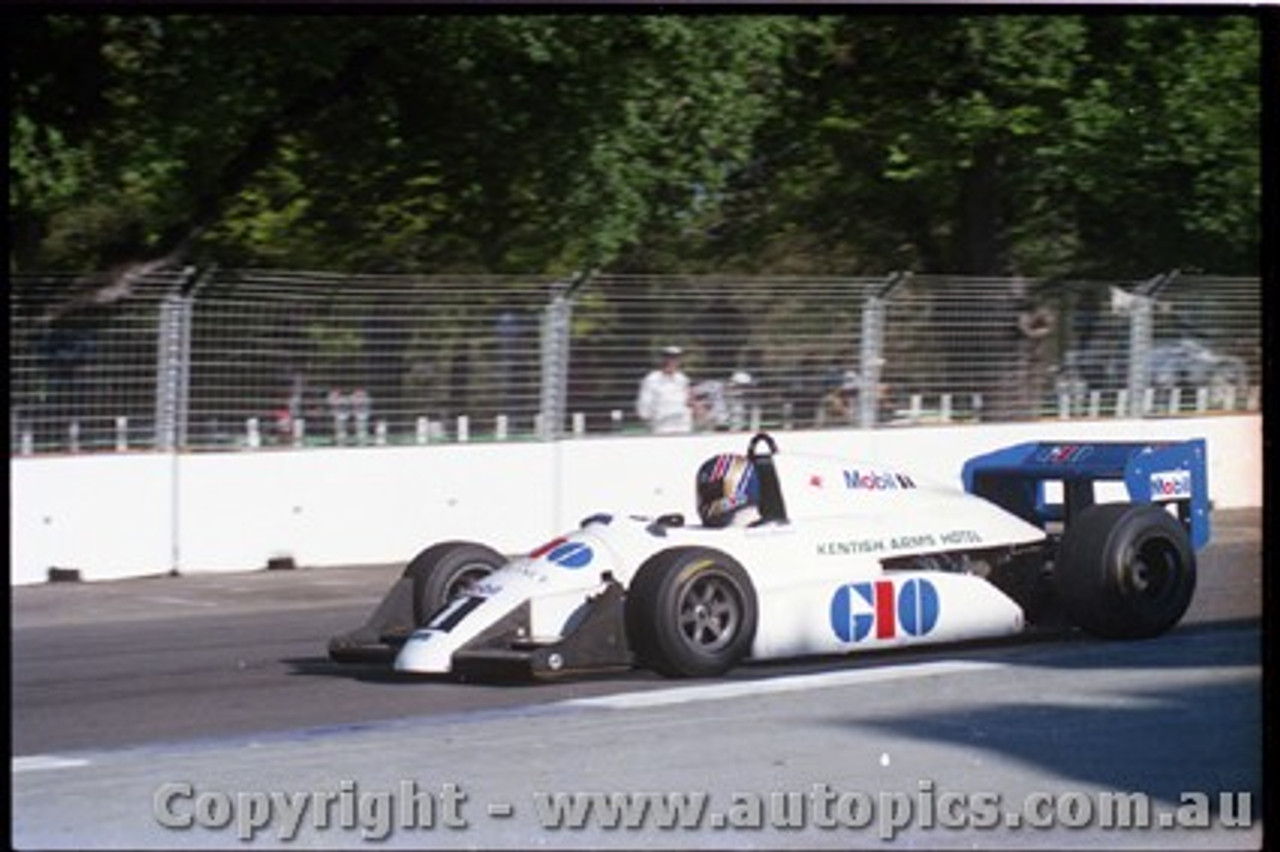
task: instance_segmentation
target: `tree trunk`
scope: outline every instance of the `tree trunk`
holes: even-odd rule
[[[1003,200],[1002,173],[1003,158],[995,144],[985,144],[974,150],[974,163],[961,177],[957,239],[955,247],[953,269],[963,274],[974,275],[1003,275],[1008,273],[1007,239]]]

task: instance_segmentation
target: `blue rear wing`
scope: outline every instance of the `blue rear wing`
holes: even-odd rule
[[[1188,530],[1193,547],[1199,551],[1210,538],[1209,506],[1205,439],[1195,439],[1181,442],[1032,442],[1015,445],[969,459],[963,467],[962,476],[965,490],[996,503],[1025,520],[1043,528],[1051,521],[1067,522],[1095,500],[1093,484],[1098,481],[1123,481],[1132,503],[1176,503],[1179,517]],[[1047,482],[1062,483],[1063,503],[1048,503],[1045,495]]]

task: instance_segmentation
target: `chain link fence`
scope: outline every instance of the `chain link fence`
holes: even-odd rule
[[[166,297],[187,287],[195,274],[191,268],[150,275],[137,280],[112,281],[106,275],[81,278],[67,275],[13,276],[10,282],[10,386],[12,452],[73,452],[157,447],[157,410],[161,370],[158,358],[162,310]]]
[[[190,446],[358,444],[513,436],[531,432],[541,405],[541,324],[552,282],[528,278],[343,276],[229,270],[211,275],[195,293],[190,350],[188,441]]]
[[[896,282],[886,300],[882,399],[892,412],[880,422],[965,419],[1000,421],[1033,418],[1172,415],[1216,411],[1259,410],[1261,385],[1261,293],[1259,280],[1183,276],[1171,271],[1137,283],[1061,280],[987,279],[922,276]]]
[[[643,375],[657,367],[662,350],[673,345],[683,351],[681,369],[689,376],[694,402],[694,428],[791,428],[825,423],[822,398],[859,364],[862,306],[868,292],[879,285],[879,279],[676,277],[654,276],[602,276],[592,280],[574,299],[568,396],[570,410],[579,414],[578,431],[644,430],[636,415],[637,391]]]
[[[943,422],[1179,415],[1262,408],[1260,281],[1167,273],[1136,283],[893,275],[882,278],[596,276],[587,278],[351,275],[253,270],[185,269],[121,280],[45,275],[10,276],[11,453],[291,447],[543,439],[644,431],[635,406],[640,382],[667,346],[681,347],[695,430],[878,427]]]

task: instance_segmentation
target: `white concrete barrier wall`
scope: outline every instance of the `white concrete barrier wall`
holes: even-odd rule
[[[524,551],[597,511],[651,514],[674,511],[694,514],[693,477],[699,462],[718,451],[744,451],[748,434],[718,434],[688,436],[584,439],[557,442],[195,454],[11,458],[11,585],[43,582],[50,567],[78,569],[87,580],[165,573],[175,567],[184,572],[252,570],[285,555],[306,566],[402,562],[431,542],[451,538],[478,539],[507,552]],[[1217,508],[1261,506],[1262,435],[1260,415],[1136,421],[1075,421],[776,433],[782,451],[817,453],[871,460],[956,482],[963,462],[973,455],[1027,440],[1164,440],[1203,437],[1208,440],[1210,493]]]

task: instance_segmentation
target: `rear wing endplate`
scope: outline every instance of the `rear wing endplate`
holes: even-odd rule
[[[1070,522],[1073,516],[1095,501],[1093,484],[1098,481],[1123,481],[1132,503],[1175,503],[1182,523],[1187,527],[1193,547],[1199,551],[1210,538],[1209,502],[1206,463],[1207,446],[1204,438],[1178,442],[1027,442],[968,459],[961,472],[966,491],[986,498],[1042,529],[1050,521]],[[1046,502],[1046,482],[1062,483],[1063,503]]]

